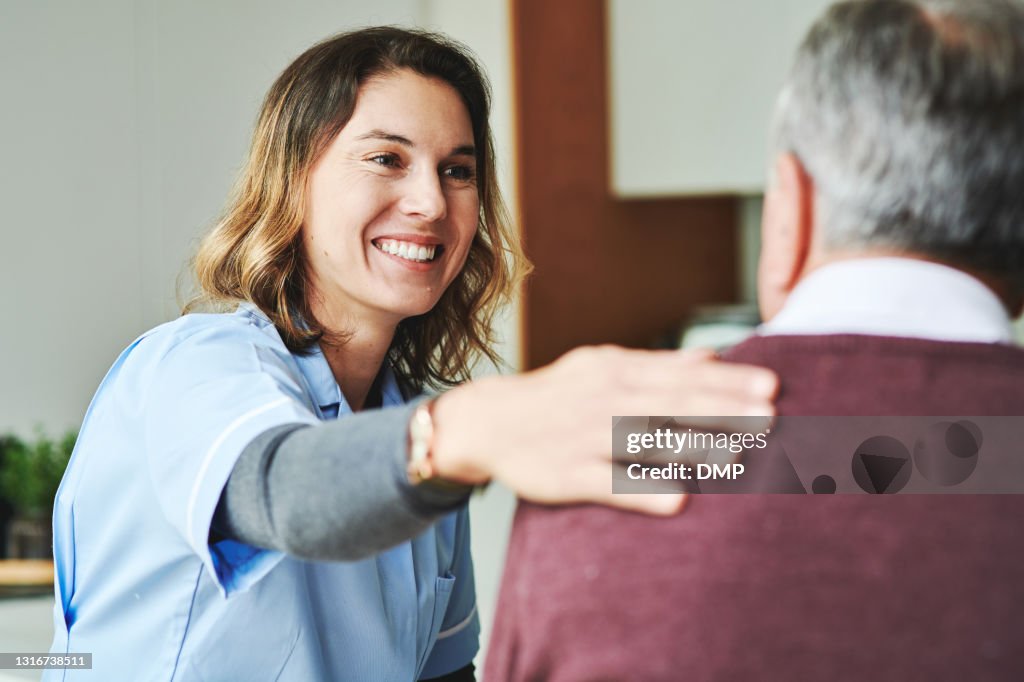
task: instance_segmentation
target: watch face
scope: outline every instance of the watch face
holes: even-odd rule
[[[433,477],[433,469],[430,454],[433,432],[433,426],[432,417],[429,410],[432,400],[417,406],[410,424],[410,447],[408,473],[410,481],[415,484]]]
[[[424,438],[429,436],[432,430],[432,426],[430,416],[425,410],[417,410],[411,424],[411,433],[414,438]]]

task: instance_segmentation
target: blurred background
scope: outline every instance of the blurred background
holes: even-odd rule
[[[78,427],[93,392],[119,351],[146,329],[175,317],[190,285],[187,264],[200,236],[214,224],[242,164],[261,99],[278,73],[309,45],[338,31],[373,24],[395,24],[439,30],[465,43],[477,54],[491,77],[500,180],[537,271],[502,322],[504,368],[481,368],[481,373],[534,368],[581,344],[612,342],[636,347],[725,344],[739,339],[756,324],[754,280],[772,104],[796,45],[825,0],[737,0],[717,4],[699,0],[381,0],[177,0],[0,0],[0,205],[3,215],[0,281],[0,435],[8,434],[7,476],[0,475],[0,526],[29,522],[0,535],[0,638],[0,651],[39,652],[49,649],[51,600],[43,578],[13,571],[11,557],[45,554],[47,537],[33,537],[63,451],[65,433]],[[514,500],[494,485],[472,501],[479,602],[486,644]],[[0,670],[0,681],[24,675]],[[43,491],[28,502],[24,489]]]

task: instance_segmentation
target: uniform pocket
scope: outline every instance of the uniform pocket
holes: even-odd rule
[[[438,576],[435,580],[435,589],[434,604],[430,628],[426,646],[420,657],[416,670],[421,672],[431,652],[441,629],[456,579],[451,573],[444,576]]]
[[[234,595],[226,601],[227,608],[212,625],[202,630],[202,634],[197,630],[190,630],[188,647],[183,654],[186,674],[173,678],[184,682],[227,682],[235,680],[283,680],[282,673],[294,650],[302,633],[297,614],[291,608],[293,604],[280,593],[264,589],[265,585],[261,581],[250,591]]]

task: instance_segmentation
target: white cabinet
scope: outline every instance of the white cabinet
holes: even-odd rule
[[[608,0],[611,159],[613,193],[622,198],[727,193],[747,194],[762,191],[766,175],[770,125],[774,101],[802,37],[815,18],[831,3],[827,0]]]

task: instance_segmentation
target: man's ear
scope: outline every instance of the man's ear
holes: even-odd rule
[[[774,165],[774,179],[765,196],[762,220],[762,240],[758,278],[758,293],[762,317],[766,321],[772,318],[781,308],[789,294],[802,277],[809,258],[814,224],[814,183],[795,155],[789,153],[778,156]]]

